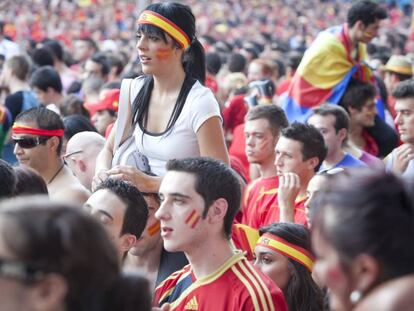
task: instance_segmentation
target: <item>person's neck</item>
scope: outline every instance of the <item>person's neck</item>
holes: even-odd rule
[[[330,151],[324,161],[325,167],[328,168],[334,167],[337,164],[344,158],[345,154],[345,152],[341,149],[343,148],[339,148],[331,152]]]
[[[49,160],[44,163],[48,163],[48,164],[43,171],[38,172],[44,180],[47,185],[51,182],[51,179],[55,179],[55,178],[58,173],[58,171],[62,169],[63,161],[59,158],[54,158],[52,159],[47,159]]]
[[[154,90],[159,96],[168,95],[172,93],[176,92],[180,90],[183,84],[185,77],[185,73],[182,67],[177,69],[169,71],[166,74],[154,76]]]
[[[297,198],[304,198],[306,195],[307,188],[310,181],[313,177],[315,174],[315,172],[314,171],[310,171],[304,176],[300,176],[300,189]]]
[[[198,279],[202,278],[211,274],[221,267],[224,263],[234,255],[234,252],[231,247],[229,241],[222,237],[215,239],[205,240],[201,247],[199,245],[186,254],[187,257],[190,263],[195,276]]]
[[[357,40],[356,31],[356,27],[349,27],[349,24],[348,27],[348,38],[351,46],[351,50],[355,50],[353,49],[357,48],[359,41]]]
[[[53,96],[51,102],[48,104],[53,104],[57,106],[58,107],[60,107],[61,102],[63,97],[61,93],[57,93],[57,91]]]
[[[22,81],[13,77],[10,80],[9,85],[10,93],[13,94],[19,91],[29,90],[30,88],[29,84],[25,81]]]
[[[162,239],[160,238],[158,242],[154,247],[144,254],[137,256],[129,254],[127,258],[128,266],[132,266],[148,273],[157,272],[159,268],[161,256],[162,251],[163,247]]]
[[[349,138],[357,147],[362,148],[361,143],[362,140],[363,142],[363,133],[364,127],[356,123],[352,122],[350,124]]]
[[[277,175],[277,171],[275,166],[274,163],[274,157],[270,158],[272,159],[268,159],[262,163],[261,163],[258,165],[260,173],[260,175],[262,178],[266,178],[270,177],[275,176]]]

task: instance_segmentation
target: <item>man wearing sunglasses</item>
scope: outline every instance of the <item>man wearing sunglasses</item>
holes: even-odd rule
[[[37,171],[46,182],[50,198],[54,200],[66,201],[77,204],[83,204],[88,198],[90,194],[82,185],[65,165],[61,157],[62,141],[64,130],[64,126],[62,120],[55,112],[43,107],[38,107],[27,110],[18,115],[12,129],[12,140],[15,144],[14,153],[20,165],[28,166]]]

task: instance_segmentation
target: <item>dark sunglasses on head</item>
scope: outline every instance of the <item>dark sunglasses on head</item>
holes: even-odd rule
[[[25,137],[21,138],[12,138],[12,140],[14,144],[18,144],[20,148],[26,149],[30,149],[35,147],[41,144],[43,144],[51,137]]]
[[[29,282],[38,280],[44,276],[46,272],[45,270],[30,264],[25,263],[6,259],[0,259],[0,277],[6,278],[10,278]]]

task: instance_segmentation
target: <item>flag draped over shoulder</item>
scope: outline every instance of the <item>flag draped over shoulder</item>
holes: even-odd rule
[[[365,64],[366,54],[366,45],[359,42],[357,54],[353,57],[351,55],[351,46],[348,33],[348,25],[343,25],[330,28],[320,33],[306,52],[293,78],[287,93],[283,94],[281,100],[282,104],[287,116],[290,121],[305,121],[310,112],[310,109],[321,104],[326,103],[337,104],[343,95],[351,78],[352,77],[364,81],[372,81],[372,74],[370,68]]]

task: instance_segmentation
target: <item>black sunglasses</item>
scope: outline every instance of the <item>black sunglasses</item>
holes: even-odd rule
[[[36,281],[44,277],[47,272],[45,270],[30,264],[25,263],[6,259],[0,259],[0,277],[9,278],[15,279],[23,281],[30,282]]]
[[[12,138],[12,140],[14,144],[18,144],[20,148],[26,149],[30,149],[35,147],[41,144],[43,144],[51,137],[25,137],[21,138]]]

